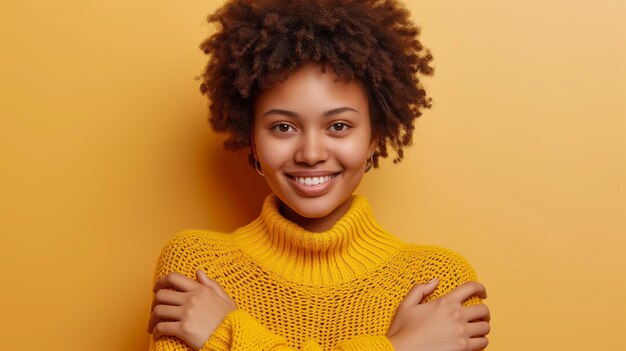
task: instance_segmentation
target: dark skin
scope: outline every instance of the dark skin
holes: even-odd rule
[[[217,24],[219,29],[200,45],[209,58],[201,79],[201,90],[210,100],[210,123],[214,131],[227,133],[226,149],[248,149],[267,174],[268,183],[283,202],[282,215],[312,232],[327,230],[348,210],[351,195],[360,182],[368,158],[377,168],[379,158],[395,153],[394,163],[403,159],[403,149],[411,144],[415,121],[431,104],[420,78],[433,74],[432,56],[419,40],[419,30],[414,24],[407,9],[398,1],[289,0],[243,0],[229,1],[209,17],[209,22]],[[477,283],[468,283],[432,301],[423,302],[423,298],[435,290],[437,282],[415,286],[399,307],[387,336],[396,350],[443,351],[459,351],[480,350],[486,346],[489,329],[489,311],[485,305],[463,307],[462,302],[471,296],[486,297],[484,287]],[[218,284],[198,272],[195,280],[173,272],[155,282],[155,296],[148,330],[156,337],[167,335],[178,337],[197,350],[203,345],[226,315],[238,307]],[[274,91],[277,98],[262,111],[256,111],[255,99],[271,90],[280,82],[288,82],[293,71],[308,62],[324,63],[345,82],[358,81],[367,102],[367,108],[356,101],[332,101],[348,90],[344,89],[326,95],[323,100],[307,106],[318,94],[304,93],[293,104],[288,95]],[[272,109],[284,111],[265,116],[278,119],[272,125],[262,126],[257,123],[256,113],[264,114]],[[353,109],[337,113],[328,113],[346,107]],[[250,115],[256,115],[251,129]]]
[[[210,110],[209,121],[214,131],[227,133],[226,149],[251,149],[250,117],[254,108],[254,100],[261,92],[288,77],[296,67],[306,62],[326,63],[344,80],[358,80],[367,88],[373,127],[378,138],[373,157],[373,166],[378,167],[378,159],[394,155],[394,162],[403,159],[403,149],[411,144],[415,122],[432,103],[421,83],[421,79],[434,73],[430,64],[433,58],[429,51],[420,41],[418,27],[414,24],[409,12],[400,0],[362,0],[356,1],[334,0],[239,0],[226,2],[224,6],[209,16],[209,22],[219,25],[219,29],[201,44],[201,48],[208,56],[208,62],[201,78],[201,91],[208,97]]]
[[[268,182],[279,198],[285,197],[291,207],[304,212],[305,216],[286,211],[287,218],[307,228],[326,230],[347,211],[346,202],[359,184],[365,171],[365,165],[374,145],[368,114],[359,115],[352,111],[364,111],[368,104],[358,82],[336,84],[333,74],[320,75],[318,66],[303,66],[281,85],[270,88],[264,93],[261,112],[279,106],[283,112],[269,120],[264,116],[255,121],[255,145],[260,145],[259,153]],[[488,343],[490,314],[486,305],[463,306],[463,302],[473,296],[487,298],[484,286],[475,282],[465,283],[441,297],[423,304],[422,300],[436,289],[438,281],[415,285],[398,307],[387,336],[397,351],[475,351],[484,349]],[[200,350],[227,314],[237,309],[237,305],[218,283],[208,278],[202,271],[197,271],[195,280],[174,272],[158,279],[154,287],[155,294],[148,330],[156,338],[166,335],[178,337],[195,350]],[[288,172],[305,172],[327,170],[340,173],[329,186],[311,184],[309,189],[291,184]],[[349,107],[353,110],[331,116],[325,111],[332,111],[335,106]],[[288,115],[298,114],[298,118],[281,116],[288,110]],[[348,125],[346,129],[336,123]]]
[[[165,335],[173,336],[181,339],[195,350],[200,350],[227,314],[237,309],[237,305],[224,291],[218,283],[208,278],[202,271],[198,270],[196,275],[197,281],[177,273],[173,272],[157,280],[153,289],[155,295],[152,305],[147,331],[152,334],[155,339]]]

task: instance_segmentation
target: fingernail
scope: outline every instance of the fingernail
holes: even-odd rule
[[[431,284],[439,280],[437,279],[439,278],[434,278],[430,280],[427,284]]]

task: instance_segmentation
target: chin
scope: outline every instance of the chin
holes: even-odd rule
[[[299,207],[301,208],[295,207],[297,208],[290,207],[292,210],[302,217],[310,219],[316,219],[325,217],[332,213],[332,209],[323,208]]]
[[[314,219],[320,219],[329,216],[344,204],[344,203],[352,197],[350,195],[345,199],[338,199],[332,196],[304,197],[295,194],[285,197],[279,196],[282,202],[294,212],[303,218]]]
[[[321,218],[330,214],[334,208],[328,204],[328,200],[322,197],[310,198],[302,197],[295,195],[297,196],[290,196],[282,200],[284,204],[289,207],[292,211],[305,218]]]

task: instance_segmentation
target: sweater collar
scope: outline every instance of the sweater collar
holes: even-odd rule
[[[311,232],[283,217],[280,211],[281,202],[275,194],[271,194],[265,200],[261,214],[257,219],[248,225],[239,229],[233,235],[240,249],[265,269],[279,275],[283,278],[303,285],[322,286],[339,284],[349,281],[378,267],[387,260],[402,246],[402,242],[394,236],[384,231],[375,220],[366,198],[355,194],[349,209],[329,230],[322,232]]]

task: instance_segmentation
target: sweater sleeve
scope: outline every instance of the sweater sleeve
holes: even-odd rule
[[[448,249],[437,247],[432,247],[426,265],[430,271],[428,280],[434,278],[439,278],[438,288],[423,301],[426,302],[437,298],[451,291],[464,283],[471,281],[479,282],[476,272],[467,260],[462,256],[454,251]],[[483,301],[479,298],[474,296],[463,302],[464,306],[479,304]]]
[[[211,336],[200,351],[297,351],[322,351],[323,349],[315,340],[308,340],[299,348],[290,347],[285,338],[274,333],[243,310],[239,309],[228,314]],[[332,347],[330,351],[394,351],[393,346],[385,335],[365,335],[343,341]],[[194,350],[179,338],[168,336],[164,336],[156,340],[151,338],[149,351],[189,351]]]
[[[228,314],[211,336],[200,351],[303,351],[323,351],[322,347],[313,340],[307,341],[299,348],[290,347],[284,337],[275,334],[256,320],[245,311],[238,309]],[[373,336],[367,335],[355,337],[340,343],[331,348],[331,351],[394,351],[393,346],[385,335]],[[151,337],[150,351],[192,351],[190,347],[179,338],[165,336],[155,340]]]
[[[283,336],[277,335],[242,309],[237,309],[227,315],[204,345],[201,351],[258,351],[262,350],[275,351],[320,351],[324,349],[314,340],[309,340],[302,344],[300,348],[290,347],[287,341]],[[199,264],[196,254],[201,247],[206,248],[211,247],[211,260],[210,265],[215,266],[228,263],[220,263],[215,257],[228,257],[228,255],[220,252],[214,255],[217,250],[225,248],[222,241],[217,245],[208,244],[209,237],[202,235],[192,230],[180,232],[167,243],[161,253],[156,266],[154,277],[154,281],[170,272],[175,271],[192,278]],[[333,347],[331,351],[356,351],[360,350],[383,351],[393,351],[392,345],[384,335],[378,336],[360,336],[341,342]],[[171,336],[163,336],[156,340],[150,339],[150,351],[190,351],[194,350],[182,340]],[[210,237],[219,240],[220,234],[214,233]],[[193,256],[196,260],[189,258]]]
[[[254,350],[281,351],[290,351],[294,350],[309,351],[320,351],[324,349],[313,340],[307,341],[298,349],[289,346],[285,338],[275,334],[256,320],[246,312],[240,309],[229,313],[224,320],[212,335],[204,346],[200,351],[250,351]],[[331,351],[357,351],[361,350],[382,351],[393,351],[393,347],[387,337],[382,335],[378,336],[360,336],[341,342],[333,347]]]

